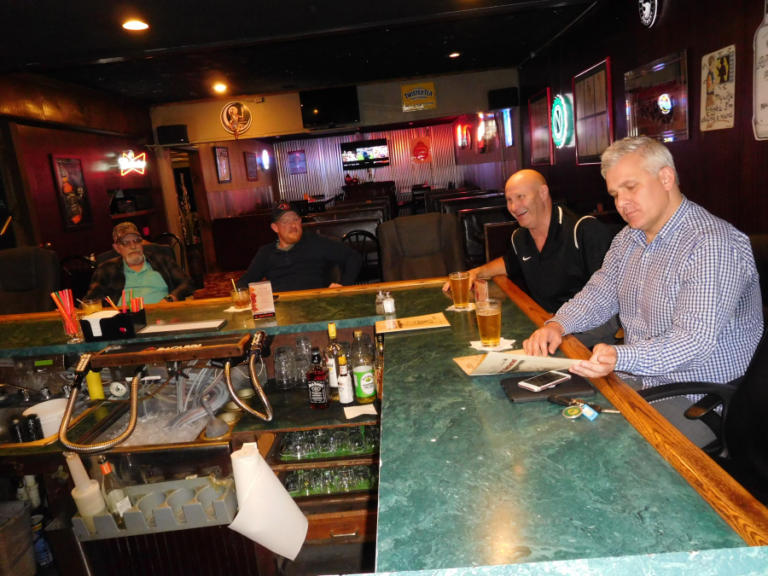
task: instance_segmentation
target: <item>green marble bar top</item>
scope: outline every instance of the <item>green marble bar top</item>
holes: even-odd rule
[[[177,305],[148,307],[146,311],[148,324],[189,322],[217,319],[223,319],[227,322],[219,332],[205,334],[245,333],[263,330],[270,334],[317,331],[326,330],[328,320],[336,319],[338,328],[369,326],[382,316],[375,316],[375,293],[330,293],[326,295],[297,299],[278,299],[275,304],[277,314],[273,318],[254,320],[249,312],[224,312],[230,305],[229,300],[221,299],[190,301]],[[16,316],[11,321],[6,321],[0,316],[0,357],[28,357],[55,354],[75,354],[83,352],[100,350],[117,341],[84,342],[76,344],[67,344],[60,319],[57,314]],[[133,341],[160,341],[184,336],[157,335],[152,337],[139,336]]]
[[[594,421],[564,419],[559,406],[546,402],[511,404],[500,387],[501,376],[467,377],[451,359],[473,353],[467,342],[479,339],[473,313],[446,312],[451,328],[386,336],[384,387],[381,430],[376,572],[423,570],[432,575],[448,569],[525,563],[742,547],[744,542],[621,415],[602,414]],[[535,327],[511,301],[504,302],[502,336],[522,341]],[[487,574],[528,574],[509,569]],[[599,394],[595,401],[605,406],[608,402]]]
[[[634,575],[676,576],[764,576],[768,571],[768,547],[743,547],[701,551],[681,552],[600,558],[594,558],[489,566],[378,573],[382,576],[393,574],[400,576],[455,576],[459,573],[463,576],[535,576],[544,575],[567,576],[582,575],[599,576]]]

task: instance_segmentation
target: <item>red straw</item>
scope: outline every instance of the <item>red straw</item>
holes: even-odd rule
[[[77,334],[77,327],[73,318],[71,314],[67,313],[61,300],[59,296],[55,292],[50,294],[57,308],[62,316],[65,326],[65,328],[68,334]]]

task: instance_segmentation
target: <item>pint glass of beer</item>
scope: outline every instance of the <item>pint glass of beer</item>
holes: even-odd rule
[[[449,280],[453,302],[456,309],[465,309],[469,307],[469,293],[470,295],[469,283],[470,277],[468,272],[453,272],[449,274]]]
[[[498,346],[500,344],[501,324],[501,304],[500,300],[490,299],[485,301],[476,303],[476,316],[482,345],[489,348]]]

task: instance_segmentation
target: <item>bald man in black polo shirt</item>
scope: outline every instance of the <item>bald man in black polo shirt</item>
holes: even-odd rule
[[[538,171],[527,169],[516,172],[504,185],[508,211],[521,225],[511,236],[511,247],[507,254],[470,271],[470,281],[505,274],[522,287],[546,311],[553,313],[580,290],[595,271],[601,267],[604,256],[612,241],[612,234],[601,222],[590,216],[580,217],[562,206],[553,205],[545,179]],[[613,343],[618,324],[615,318],[608,323],[589,332],[576,335],[588,348],[599,342]]]

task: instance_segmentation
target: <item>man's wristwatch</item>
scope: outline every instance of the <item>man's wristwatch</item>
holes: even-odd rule
[[[173,302],[174,300],[172,296],[170,295],[167,296],[163,299],[168,302]]]

